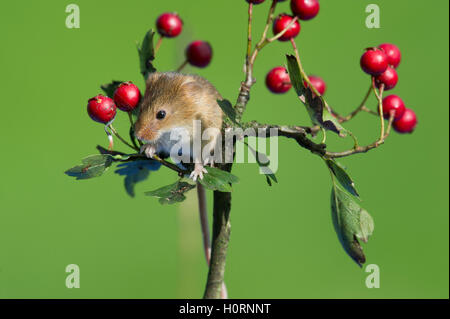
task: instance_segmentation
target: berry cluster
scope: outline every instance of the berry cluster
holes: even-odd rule
[[[396,69],[399,65],[401,61],[401,52],[395,44],[384,43],[377,47],[367,48],[360,60],[360,65],[363,70],[374,78],[375,84],[379,89],[382,84],[385,91],[394,89],[398,82],[398,75]],[[317,16],[320,9],[319,0],[291,0],[290,4],[292,15],[284,13],[279,15],[273,22],[273,32],[279,41],[291,41],[301,32],[301,26],[298,20],[309,20]],[[411,133],[414,129],[417,123],[417,119],[414,111],[406,108],[401,98],[396,95],[390,95],[383,99],[383,109],[384,117],[388,119],[393,112],[394,118],[393,126],[396,131],[402,133]],[[292,86],[290,80],[287,70],[283,66],[279,66],[272,69],[267,73],[266,80],[266,86],[272,93],[279,94],[288,92]],[[318,76],[310,75],[309,78],[311,84],[320,95],[324,94],[326,90],[326,83]],[[253,4],[261,4],[265,0],[245,0]],[[285,0],[277,0],[280,2]]]
[[[273,27],[273,32],[275,36],[280,35],[278,39],[280,41],[289,41],[297,36],[301,30],[301,26],[298,20],[309,20],[315,17],[319,12],[320,6],[318,0],[291,0],[290,4],[292,13],[292,16],[285,13],[281,14],[274,20]],[[292,86],[287,71],[284,67],[278,66],[269,71],[266,77],[266,85],[270,91],[276,94],[286,93]],[[318,76],[310,76],[309,78],[311,83],[322,96],[325,93],[326,85],[324,81]],[[265,1],[246,0],[254,4],[259,4]],[[286,0],[277,0],[279,3]]]
[[[141,96],[141,94],[137,86],[130,82],[124,82],[118,86],[114,93],[113,99],[102,95],[98,95],[90,99],[89,98],[87,109],[89,115],[94,121],[106,124],[111,123],[114,119],[117,112],[117,108],[125,112],[129,112],[135,109],[139,103]]]
[[[295,37],[299,34],[301,30],[301,26],[297,19],[304,20],[310,20],[314,18],[319,12],[320,6],[318,0],[291,0],[290,6],[291,6],[292,15],[284,14],[286,13],[281,14],[274,20],[273,27],[273,32],[275,35],[284,32],[279,38],[278,40],[283,41],[288,41]],[[264,1],[253,1],[249,1],[256,4],[262,3]],[[277,2],[281,2],[280,0]],[[283,30],[288,29],[285,31]]]
[[[401,61],[401,52],[395,44],[385,43],[376,47],[368,48],[361,57],[360,62],[362,70],[373,77],[378,88],[383,84],[385,92],[392,89],[398,84],[398,75],[396,69],[399,65]],[[393,128],[400,133],[412,133],[417,123],[417,119],[413,110],[406,108],[404,103],[400,97],[396,95],[389,95],[383,99],[383,114],[385,118],[389,118],[392,113],[394,117]]]

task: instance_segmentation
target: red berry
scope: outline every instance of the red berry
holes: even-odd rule
[[[318,0],[291,0],[291,7],[293,14],[298,16],[301,20],[309,20],[313,18],[318,14],[320,7]]]
[[[312,75],[308,76],[308,77],[312,85],[320,94],[320,95],[324,95],[324,94],[326,90],[326,84],[323,79],[317,76]],[[307,84],[305,81],[305,86],[307,86]]]
[[[388,67],[385,72],[380,75],[379,74],[376,78],[376,83],[378,88],[382,84],[384,84],[384,90],[386,91],[394,88],[396,85],[398,81],[398,76],[396,71],[394,68]]]
[[[163,13],[163,14],[159,16],[156,23],[157,27],[158,33],[162,36],[170,38],[178,36],[182,31],[183,26],[183,22],[180,18],[176,13]]]
[[[277,94],[286,93],[292,86],[291,84],[289,75],[287,71],[284,67],[275,67],[267,74],[266,79],[266,85],[271,92]]]
[[[291,22],[293,18],[293,17],[286,14],[282,14],[276,18],[273,24],[273,32],[275,35],[283,31]],[[296,37],[299,33],[301,29],[300,23],[296,20],[295,23],[278,39],[281,41],[288,41],[292,38]]]
[[[363,71],[369,74],[374,76],[379,75],[386,71],[388,64],[388,59],[385,53],[378,49],[369,49],[361,56],[360,63],[361,67]]]
[[[246,0],[248,3],[259,4],[263,3],[265,0]]]
[[[114,102],[111,98],[102,95],[98,95],[88,100],[87,111],[92,120],[105,124],[113,120],[116,114],[116,106]]]
[[[189,63],[194,66],[202,68],[207,66],[211,62],[212,56],[212,49],[211,45],[207,42],[201,41],[194,41],[187,47],[186,52],[186,57]]]
[[[397,68],[401,61],[401,53],[399,49],[396,45],[387,43],[383,43],[385,44],[381,44],[378,48],[379,48],[384,51],[388,59],[388,64],[392,66],[393,68]]]
[[[413,110],[406,108],[404,112],[402,117],[398,120],[394,121],[393,126],[396,131],[400,133],[412,133],[417,123],[417,118],[415,113]]]
[[[138,104],[141,98],[141,94],[137,86],[130,82],[124,82],[119,85],[115,92],[113,97],[114,101],[119,109],[125,112],[132,111]]]
[[[391,112],[395,112],[395,116],[394,119],[396,120],[400,119],[403,115],[405,111],[405,105],[403,101],[399,96],[395,95],[389,95],[383,99],[383,115],[387,120],[390,116]]]

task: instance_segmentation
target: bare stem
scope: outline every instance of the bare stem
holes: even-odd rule
[[[378,109],[381,125],[380,139],[379,140],[380,142],[385,139],[384,138],[385,127],[384,123],[383,106],[382,99],[384,87],[384,84],[381,84],[379,91],[378,93],[377,91],[375,79],[376,78],[372,78],[372,87],[375,94],[377,98],[378,102]]]
[[[210,265],[211,248],[210,235],[208,221],[207,209],[206,196],[205,189],[201,183],[197,183],[197,188],[198,200],[200,220],[202,235],[204,252],[207,264]]]
[[[165,37],[161,35],[158,40],[157,42],[154,50],[154,54],[156,55],[160,48],[163,40],[164,38]]]
[[[337,115],[339,114],[335,114],[338,118],[340,123],[346,122],[350,120],[356,116],[359,112],[368,110],[365,106],[366,103],[372,91],[372,83],[371,83],[367,92],[359,106],[353,111],[348,115],[344,117]]]
[[[156,160],[164,166],[176,172],[177,172],[180,177],[183,176],[189,172],[180,168],[176,165],[172,163],[166,161],[162,159],[158,156],[157,155],[153,155],[152,159]]]
[[[258,137],[270,137],[270,129],[278,129],[278,136],[294,139],[298,143],[300,147],[304,148],[321,157],[326,158],[337,158],[349,156],[355,154],[367,152],[380,146],[389,135],[394,117],[393,114],[389,120],[387,130],[383,137],[368,145],[359,147],[355,138],[355,143],[354,148],[341,152],[330,152],[326,150],[326,144],[316,144],[307,137],[308,131],[304,127],[298,126],[285,126],[279,125],[263,124],[253,121],[241,124],[243,129],[252,128],[258,131]]]
[[[109,124],[108,126],[111,130],[112,133],[121,141],[126,145],[134,150],[140,151],[139,150],[139,149],[129,143],[123,138],[122,138],[112,125],[113,124]]]
[[[188,60],[185,60],[177,69],[176,71],[179,72],[181,72],[188,64],[189,63]]]
[[[230,220],[231,200],[231,192],[224,192],[214,191],[213,226],[213,238],[212,243],[211,258],[204,298],[207,299],[219,299],[223,296],[224,290],[224,279],[226,256],[229,243],[231,228]],[[222,168],[227,171],[231,171],[232,164],[227,164]]]
[[[252,27],[253,9],[253,3],[250,2],[249,4],[248,15],[248,29],[247,48],[246,60],[248,64],[248,62],[251,55],[252,49]]]

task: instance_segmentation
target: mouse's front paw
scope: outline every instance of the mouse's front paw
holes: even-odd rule
[[[193,181],[197,181],[198,177],[200,177],[200,179],[203,179],[203,174],[205,173],[206,175],[207,171],[202,164],[196,163],[193,171],[191,172],[190,177],[191,179],[192,177]]]
[[[153,158],[153,157],[156,153],[156,146],[152,144],[146,144],[142,146],[141,145],[140,152],[141,153],[145,154],[148,158]]]

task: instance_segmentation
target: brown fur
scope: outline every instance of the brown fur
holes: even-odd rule
[[[184,127],[192,134],[193,120],[200,120],[202,125],[202,131],[212,127],[221,130],[223,118],[223,113],[217,102],[218,99],[222,99],[220,95],[212,84],[202,77],[194,75],[186,75],[178,73],[169,72],[169,73],[152,73],[147,80],[147,85],[145,95],[142,102],[139,116],[135,126],[135,134],[138,138],[147,142],[156,143],[161,134],[170,130],[176,127]],[[157,113],[161,110],[165,110],[166,114],[165,118],[161,120],[156,118]]]

